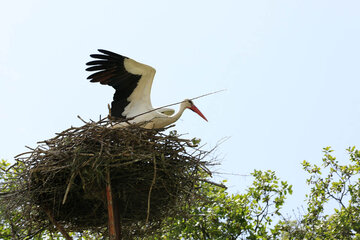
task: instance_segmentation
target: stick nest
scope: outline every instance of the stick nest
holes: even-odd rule
[[[196,195],[200,193],[197,188],[199,181],[203,181],[204,171],[210,173],[207,167],[211,164],[203,159],[209,152],[201,150],[195,146],[191,140],[183,139],[174,131],[169,134],[164,133],[164,129],[158,130],[148,130],[135,125],[124,128],[111,128],[112,123],[107,120],[87,123],[81,127],[72,127],[58,134],[54,138],[40,142],[37,147],[16,157],[17,177],[2,184],[4,189],[9,188],[9,194],[5,195],[2,199],[9,210],[20,210],[22,214],[22,219],[18,224],[31,228],[33,233],[37,228],[54,229],[46,212],[50,212],[54,219],[68,231],[81,231],[107,228],[108,220],[106,193],[107,174],[110,174],[114,198],[117,203],[123,232],[127,230],[137,234],[145,229],[157,229],[166,217],[181,214],[181,207],[193,200]]]

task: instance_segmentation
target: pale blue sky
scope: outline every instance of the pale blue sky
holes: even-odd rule
[[[255,169],[274,170],[280,178],[294,185],[294,195],[287,200],[287,211],[302,205],[307,189],[305,185],[306,174],[302,171],[300,163],[305,159],[320,164],[322,147],[330,145],[336,150],[336,155],[342,160],[346,159],[345,148],[354,145],[359,146],[360,121],[360,1],[305,0],[299,1],[164,1],[17,1],[0,2],[0,120],[0,158],[12,160],[13,156],[26,150],[24,146],[35,146],[37,141],[52,137],[57,132],[81,123],[75,116],[79,115],[86,119],[96,119],[107,114],[107,105],[112,99],[113,90],[109,87],[89,83],[86,79],[85,63],[90,60],[89,55],[99,48],[111,50],[152,66],[157,69],[152,92],[153,106],[160,106],[225,88],[225,92],[199,99],[194,102],[208,119],[209,123],[187,110],[175,128],[181,133],[189,133],[188,137],[200,137],[209,149],[224,137],[232,137],[220,146],[217,153],[223,160],[218,170],[225,173],[248,174]],[[229,182],[231,192],[241,191],[251,182],[251,178],[223,175]]]

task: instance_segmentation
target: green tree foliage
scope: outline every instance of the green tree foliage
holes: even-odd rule
[[[21,218],[21,215],[19,211],[8,213],[8,211],[5,211],[4,207],[1,203],[0,206],[0,239],[19,239],[19,233],[24,231],[24,230],[17,227],[16,224]],[[16,176],[18,170],[14,168],[9,170],[10,164],[4,160],[0,160],[0,185],[2,188],[0,188],[0,194],[3,193],[3,188],[8,187],[6,188],[11,189],[15,186],[8,186],[10,181],[7,180],[9,180],[15,176]]]
[[[255,170],[252,174],[254,180],[245,192],[240,194],[229,194],[224,188],[203,182],[199,187],[205,197],[184,208],[184,216],[173,216],[164,220],[164,226],[160,232],[154,233],[153,240],[164,239],[282,239],[360,239],[360,152],[353,147],[348,149],[350,163],[344,166],[332,155],[333,150],[328,146],[324,151],[324,156],[321,167],[305,161],[301,164],[309,176],[307,183],[310,187],[310,192],[306,197],[305,212],[295,219],[284,219],[281,210],[287,195],[292,193],[292,186],[276,177],[274,171],[259,171]],[[5,214],[0,205],[0,239],[20,239],[15,236],[20,230],[16,228],[16,220],[21,217],[21,211],[14,213],[10,216]],[[10,165],[3,159],[0,163],[0,185],[17,173],[12,169],[5,171]],[[32,239],[63,239],[59,234],[46,232],[32,233],[31,230],[27,230]],[[70,233],[77,239],[99,239],[99,236],[87,233]],[[335,204],[336,209],[328,209]]]
[[[5,215],[4,210],[1,204],[0,205],[0,239],[10,239],[11,235],[11,225],[9,224],[8,217]],[[11,165],[4,160],[1,160],[0,163],[0,184],[2,184],[10,175],[6,173],[6,169]],[[0,194],[2,192],[0,188]]]
[[[360,170],[360,152],[353,147],[348,149],[350,164],[346,165],[341,165],[332,154],[333,150],[330,147],[324,148],[324,155],[322,167],[313,165],[306,161],[302,163],[304,170],[311,175],[307,180],[307,184],[311,186],[311,190],[309,195],[307,195],[307,206],[306,213],[296,221],[284,221],[280,222],[284,239],[360,239],[360,180],[359,176]],[[330,214],[327,214],[326,207],[329,203],[335,203],[339,206]]]
[[[163,233],[153,239],[240,239],[265,239],[276,238],[280,233],[279,229],[270,226],[275,215],[280,215],[280,210],[284,202],[286,195],[292,193],[292,187],[285,182],[279,180],[273,171],[254,171],[252,174],[254,180],[251,186],[247,190],[245,194],[230,194],[226,192],[224,188],[211,185],[207,183],[203,183],[200,187],[207,197],[204,201],[200,201],[191,206],[187,206],[184,210],[186,213],[186,217],[174,217],[167,220],[167,226],[162,229]]]

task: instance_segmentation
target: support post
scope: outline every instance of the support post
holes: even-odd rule
[[[107,199],[108,211],[108,227],[110,240],[121,240],[121,229],[117,205],[116,201],[114,201],[111,184],[110,171],[108,167],[106,171],[107,176],[106,195]]]

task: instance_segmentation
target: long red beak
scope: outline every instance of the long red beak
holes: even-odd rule
[[[195,105],[192,105],[192,107],[188,108],[193,111],[203,118],[204,120],[208,121],[206,118]]]

